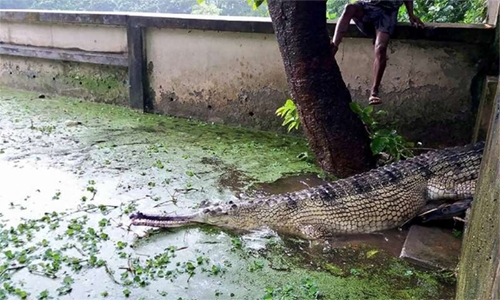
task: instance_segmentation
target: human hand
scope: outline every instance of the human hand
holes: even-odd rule
[[[421,19],[417,17],[413,15],[409,17],[410,24],[414,27],[420,28],[424,28],[425,27],[424,23],[420,20]]]

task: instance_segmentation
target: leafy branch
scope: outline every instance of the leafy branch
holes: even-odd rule
[[[291,99],[287,99],[284,105],[276,110],[276,115],[283,118],[284,120],[282,124],[282,126],[284,126],[288,125],[288,132],[289,132],[293,129],[297,130],[299,126],[300,122],[299,116],[298,113],[296,106],[292,100]]]
[[[398,134],[396,130],[392,129],[381,128],[378,118],[388,113],[382,109],[374,113],[373,107],[369,106],[362,108],[358,102],[351,102],[350,105],[351,110],[357,114],[360,118],[368,132],[371,141],[370,146],[371,150],[374,155],[378,155],[385,152],[389,157],[388,162],[394,162],[406,158],[414,156],[412,149],[415,143],[406,141],[402,136]]]
[[[397,161],[414,156],[413,151],[414,143],[406,140],[394,129],[389,129],[381,127],[379,119],[388,113],[382,109],[375,112],[372,106],[362,107],[358,102],[351,102],[350,105],[351,110],[357,114],[365,126],[371,141],[370,146],[371,150],[374,155],[386,154],[388,157],[387,161],[388,163]],[[299,128],[300,122],[296,106],[292,100],[288,99],[283,106],[276,110],[276,115],[284,119],[282,126],[286,126],[289,132],[293,129],[297,130]]]

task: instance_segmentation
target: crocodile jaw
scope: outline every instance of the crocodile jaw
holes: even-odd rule
[[[171,228],[182,227],[202,223],[201,218],[199,214],[195,214],[178,216],[166,216],[145,214],[140,212],[137,212],[130,215],[131,225],[138,226],[145,226],[165,228]]]

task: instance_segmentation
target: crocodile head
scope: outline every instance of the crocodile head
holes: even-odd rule
[[[138,226],[145,226],[165,228],[173,228],[201,224],[205,224],[232,229],[236,228],[253,229],[259,227],[260,223],[257,218],[253,218],[254,214],[250,213],[241,214],[242,206],[230,203],[232,204],[227,205],[215,206],[211,208],[207,208],[196,213],[183,215],[165,215],[147,214],[140,212],[136,212],[130,215],[131,225]]]

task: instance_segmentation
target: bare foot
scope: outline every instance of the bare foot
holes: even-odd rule
[[[382,103],[380,98],[376,95],[372,94],[369,98],[369,105],[378,105]]]

